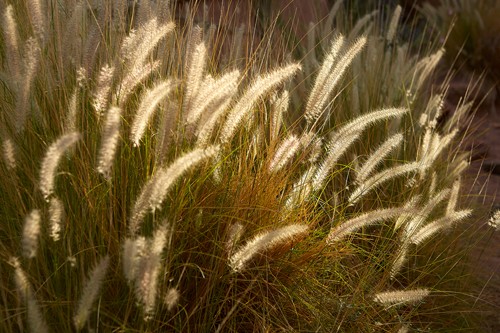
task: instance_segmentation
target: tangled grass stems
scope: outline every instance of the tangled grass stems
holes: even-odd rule
[[[27,311],[18,306],[0,307],[0,330],[23,331],[25,325],[36,331],[106,330],[219,332],[286,331],[375,331],[380,328],[431,330],[446,325],[433,291],[462,289],[459,285],[442,289],[443,283],[456,280],[451,248],[458,238],[452,226],[467,225],[471,211],[459,193],[468,158],[454,149],[461,137],[457,117],[443,118],[444,87],[432,93],[425,89],[443,51],[421,46],[421,54],[409,54],[410,47],[400,38],[398,8],[390,21],[383,23],[384,13],[368,12],[348,29],[344,4],[338,0],[325,21],[308,26],[307,47],[295,43],[286,24],[278,17],[267,31],[256,24],[249,35],[243,26],[228,26],[238,10],[230,6],[218,25],[208,23],[213,8],[163,0],[128,2],[79,3],[72,9],[64,2],[26,0],[21,6],[5,4],[2,23],[2,64],[1,135],[4,163],[0,164],[1,225],[0,268],[2,272],[0,298],[8,304],[25,304]],[[447,228],[439,245],[428,240]],[[294,57],[304,51],[309,54],[302,59]],[[32,15],[26,19],[22,14],[26,8]],[[237,48],[226,53],[228,43]],[[25,116],[17,119],[20,106]]]

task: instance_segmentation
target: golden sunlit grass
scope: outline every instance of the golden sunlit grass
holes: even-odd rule
[[[466,274],[454,269],[465,253],[455,251],[460,229],[455,224],[466,224],[471,211],[457,193],[467,157],[454,146],[465,134],[458,130],[469,109],[463,106],[443,127],[441,119],[444,86],[431,95],[428,82],[443,52],[430,43],[413,55],[397,35],[400,7],[386,23],[374,12],[342,34],[331,27],[342,22],[342,3],[334,6],[328,19],[312,26],[307,44],[289,45],[290,33],[276,24],[251,41],[236,24],[231,35],[225,26],[210,25],[199,18],[203,7],[143,1],[134,6],[126,1],[104,2],[93,7],[89,2],[28,0],[13,4],[3,1],[2,11],[1,136],[3,151],[0,216],[1,328],[6,331],[168,331],[191,332],[310,331],[369,331],[442,330],[451,326],[449,319],[461,312],[468,299],[457,276]],[[456,296],[456,302],[440,302],[442,294]],[[291,56],[298,49],[308,55],[302,60]],[[453,325],[473,325],[466,316]]]

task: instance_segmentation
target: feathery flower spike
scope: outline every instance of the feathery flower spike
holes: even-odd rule
[[[313,118],[311,114],[315,114],[320,95],[322,90],[325,86],[329,75],[330,75],[340,50],[344,44],[345,39],[343,35],[338,35],[333,41],[329,52],[326,56],[322,64],[319,72],[316,78],[315,83],[310,93],[306,107],[306,114],[309,114],[308,118]]]
[[[59,198],[55,197],[51,197],[49,204],[49,212],[50,232],[50,236],[54,241],[58,241],[60,239],[60,235],[62,230],[62,224],[64,216],[64,209],[63,204]]]
[[[4,35],[5,49],[7,61],[6,62],[8,65],[10,74],[14,82],[21,82],[21,61],[19,49],[19,38],[17,26],[14,16],[13,9],[13,5],[8,5],[5,10],[3,15],[2,26]]]
[[[108,255],[101,259],[99,263],[93,270],[90,275],[89,279],[85,285],[81,296],[79,302],[76,312],[73,318],[73,322],[77,330],[82,330],[90,314],[91,308],[97,297],[108,268],[110,259]]]
[[[251,110],[255,102],[259,100],[263,95],[267,93],[272,89],[281,84],[302,68],[299,64],[292,64],[274,71],[258,78],[246,91],[236,104],[228,116],[225,124],[222,129],[221,138],[221,143],[228,143],[231,139],[235,131],[243,120]]]
[[[472,210],[468,209],[470,210],[455,211],[435,221],[430,223],[418,230],[415,234],[411,236],[411,242],[416,245],[420,245],[424,243],[428,239],[438,232],[444,229],[450,228],[456,223],[468,217],[472,214]]]
[[[428,201],[424,207],[418,210],[418,214],[415,214],[413,218],[406,224],[404,231],[405,238],[411,237],[424,223],[434,208],[447,197],[450,192],[450,189],[444,189],[438,193]]]
[[[53,193],[54,189],[55,177],[55,173],[60,159],[67,149],[77,142],[80,138],[80,134],[76,132],[72,132],[64,135],[60,137],[49,147],[42,162],[40,176],[40,189],[45,199],[48,200],[49,196]]]
[[[491,227],[497,230],[498,232],[500,229],[500,210],[497,210],[497,212],[496,210],[490,219],[489,218],[488,225]]]
[[[167,309],[167,311],[171,311],[177,304],[180,298],[180,294],[178,290],[175,288],[169,288],[165,295],[164,300],[164,304],[166,305]]]
[[[101,69],[97,79],[97,85],[96,90],[93,95],[92,103],[96,112],[100,117],[103,113],[107,107],[109,100],[109,95],[111,88],[115,67],[114,66],[104,65]]]
[[[404,208],[398,208],[390,208],[377,210],[366,213],[344,222],[335,227],[332,228],[329,234],[326,239],[326,244],[332,244],[340,240],[346,236],[350,234],[363,227],[374,224],[380,221],[393,218],[400,215],[405,212]]]
[[[283,141],[277,150],[269,166],[270,172],[276,172],[282,169],[294,155],[297,151],[300,146],[300,142],[296,135],[291,135]]]
[[[332,70],[327,72],[327,76],[322,83],[316,90],[316,83],[314,87],[306,107],[305,117],[309,125],[312,123],[322,114],[323,110],[327,103],[331,103],[329,97],[335,87],[340,80],[347,67],[351,64],[353,60],[363,48],[366,43],[366,37],[361,37],[345,52],[337,62],[336,66]],[[321,70],[319,76],[321,79],[323,74]],[[327,60],[329,63],[330,59],[327,55]]]
[[[203,149],[204,148],[198,148],[180,157],[176,160],[167,168],[160,168],[150,179],[143,188],[133,208],[129,229],[131,235],[135,234],[143,217],[145,216],[148,210],[154,211],[160,207],[173,184],[186,172],[200,163],[216,155],[219,149],[217,145]]]
[[[17,288],[27,307],[27,315],[29,331],[31,332],[44,333],[48,333],[48,327],[43,317],[40,309],[36,300],[32,289],[30,285],[27,277],[19,262],[18,258],[11,258],[11,260],[15,269],[14,276],[15,283]]]
[[[201,42],[194,47],[193,53],[189,57],[190,61],[187,68],[186,79],[184,102],[183,108],[186,115],[190,116],[192,111],[193,101],[196,97],[199,91],[201,84],[203,80],[203,73],[205,68],[206,56],[206,48],[203,42]]]
[[[140,140],[144,134],[149,120],[160,102],[171,92],[174,86],[170,79],[157,84],[153,87],[145,92],[141,99],[140,105],[132,123],[130,136],[130,140],[132,141],[134,146],[138,146]]]
[[[399,4],[394,11],[390,22],[386,37],[387,40],[390,44],[393,40],[398,26],[400,16],[401,14],[402,8]]]
[[[15,150],[13,142],[10,138],[4,138],[2,142],[2,147],[4,159],[4,161],[8,169],[14,169],[16,166]]]
[[[395,148],[400,145],[403,139],[403,134],[399,133],[389,138],[386,142],[385,142],[375,151],[374,151],[366,161],[363,166],[356,174],[356,181],[359,185],[363,183],[382,160],[388,154]]]
[[[23,252],[23,256],[27,258],[35,258],[38,247],[38,239],[40,232],[40,228],[41,216],[39,210],[36,209],[31,211],[29,215],[25,219],[23,230],[22,246]]]
[[[288,109],[290,101],[290,95],[288,90],[284,90],[280,96],[275,96],[274,100],[272,100],[271,123],[271,139],[273,140],[277,138],[282,125],[283,117],[284,114]]]
[[[295,237],[308,231],[308,225],[293,224],[288,226],[283,227],[270,231],[265,232],[258,235],[244,245],[229,258],[229,265],[233,272],[239,272],[243,270],[248,262],[256,255],[262,251],[269,249],[286,241],[291,240]]]
[[[460,179],[457,179],[453,184],[450,194],[447,207],[446,209],[446,213],[447,215],[451,214],[456,211],[455,210],[456,208],[459,195],[460,187],[461,183]]]
[[[99,151],[97,171],[103,175],[107,180],[111,180],[111,171],[118,144],[120,134],[121,112],[121,108],[114,106],[112,106],[107,113],[101,140],[101,146]]]
[[[404,264],[406,263],[407,257],[408,252],[410,247],[410,243],[408,239],[404,238],[401,243],[398,249],[397,250],[394,261],[392,264],[390,271],[390,275],[391,279],[394,279],[399,273],[403,267]]]
[[[142,259],[147,253],[147,242],[145,237],[140,236],[136,238],[127,238],[124,243],[123,248],[122,261],[123,259],[123,271],[126,278],[130,285],[136,278],[139,264]]]
[[[402,305],[410,303],[416,303],[421,301],[430,294],[430,290],[422,288],[422,289],[407,290],[405,291],[393,291],[378,293],[374,296],[374,301],[381,304],[389,307],[392,306]]]
[[[375,188],[381,184],[398,176],[418,170],[421,164],[417,162],[408,163],[383,170],[380,172],[367,179],[361,184],[356,188],[349,198],[349,202],[353,204],[359,201],[361,197],[362,197]]]
[[[240,77],[240,72],[237,70],[230,72],[215,80],[209,77],[203,81],[198,93],[197,94],[190,105],[190,110],[186,121],[189,124],[193,124],[199,120],[205,110],[209,107],[211,109],[215,106],[219,105],[225,101],[230,99],[237,91],[237,84]]]

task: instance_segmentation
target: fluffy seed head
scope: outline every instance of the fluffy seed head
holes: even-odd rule
[[[253,106],[261,97],[272,89],[276,87],[292,76],[302,68],[299,64],[291,64],[260,77],[252,84],[239,100],[230,113],[222,130],[221,137],[222,144],[229,142],[238,127],[251,110]]]
[[[2,147],[4,159],[4,161],[8,169],[14,169],[16,165],[15,150],[13,142],[10,138],[5,138],[2,142]]]
[[[180,157],[176,160],[167,168],[160,168],[145,185],[135,204],[133,209],[131,222],[129,228],[131,234],[135,234],[143,217],[144,217],[149,209],[153,211],[160,208],[173,184],[185,173],[192,168],[204,161],[216,155],[219,149],[216,145],[205,149],[199,148],[192,151]]]
[[[131,283],[135,280],[137,273],[139,263],[142,258],[146,255],[147,249],[147,243],[145,237],[141,237],[134,238],[127,238],[124,243],[123,248],[123,253],[122,257],[123,263],[123,270],[126,278],[129,283]]]
[[[452,212],[437,220],[428,224],[424,227],[419,230],[415,234],[411,236],[411,242],[417,245],[423,244],[425,241],[440,231],[452,227],[456,223],[467,218],[472,214],[472,210],[463,210],[461,211],[456,211]]]
[[[76,312],[73,318],[73,322],[77,330],[81,330],[84,326],[90,314],[92,306],[96,299],[98,295],[101,288],[102,283],[105,277],[109,264],[109,255],[100,260],[99,264],[94,268],[90,275],[90,277],[83,289]]]
[[[64,207],[62,201],[56,197],[52,197],[49,202],[49,212],[50,232],[50,236],[54,241],[58,241],[60,239],[60,235],[62,230],[62,224],[64,216]]]
[[[269,170],[272,172],[276,172],[283,168],[286,165],[296,152],[300,146],[300,142],[296,135],[291,135],[282,142],[280,146],[277,150],[269,166]]]
[[[169,288],[165,295],[164,299],[164,303],[166,306],[168,311],[171,311],[177,304],[180,298],[180,292],[175,288]]]
[[[109,95],[111,88],[115,67],[114,66],[104,65],[101,69],[97,79],[97,85],[96,90],[93,95],[93,99],[92,103],[96,112],[100,117],[107,107],[109,99]]]
[[[80,134],[76,132],[72,132],[62,136],[51,145],[50,146],[46,153],[42,163],[40,175],[40,189],[45,199],[48,200],[49,196],[53,193],[54,189],[55,177],[55,173],[60,159],[66,150],[76,143],[80,138]]]
[[[108,111],[104,125],[101,141],[101,146],[99,151],[97,171],[109,180],[111,177],[111,170],[119,139],[120,133],[121,111],[120,107],[113,106]]]
[[[497,230],[497,231],[500,230],[500,210],[497,210],[497,212],[496,210],[490,219],[489,218],[488,225],[491,227]]]
[[[389,43],[393,41],[397,28],[402,9],[402,8],[399,4],[394,11],[390,22],[388,31],[387,32],[386,38]]]
[[[387,306],[391,306],[402,305],[410,303],[416,303],[422,300],[430,294],[430,290],[421,288],[423,289],[418,289],[403,291],[395,291],[385,292],[379,293],[374,296],[374,301],[383,305]]]
[[[41,217],[39,210],[34,209],[25,219],[23,230],[22,246],[23,252],[23,256],[27,258],[35,258],[38,247],[38,239],[40,231],[40,227]]]
[[[321,78],[324,73],[326,76],[321,84],[316,83],[312,91],[306,107],[305,117],[308,123],[312,123],[322,114],[323,110],[328,103],[332,103],[329,97],[346,70],[360,51],[361,51],[366,43],[366,37],[362,37],[357,40],[342,56],[338,61],[334,68],[323,73],[323,68],[318,77],[317,81]],[[334,47],[337,45],[334,41]],[[327,61],[331,59],[328,56]]]
[[[363,166],[356,174],[358,185],[364,182],[376,167],[383,159],[388,154],[401,143],[403,139],[403,134],[399,133],[389,138],[386,142],[385,142],[368,158]]]
[[[344,237],[357,230],[362,227],[370,225],[386,219],[390,219],[400,215],[405,212],[403,208],[389,208],[369,212],[347,221],[342,223],[336,227],[332,228],[329,234],[326,239],[326,244],[332,244],[340,240]]]
[[[170,80],[166,80],[157,84],[146,92],[141,99],[141,103],[136,114],[132,123],[130,138],[134,145],[134,146],[138,146],[140,140],[144,134],[149,120],[153,114],[157,107],[160,102],[169,94],[174,87],[174,84]]]
[[[269,249],[286,241],[291,240],[297,236],[306,233],[308,229],[307,225],[294,224],[260,234],[256,236],[242,247],[229,258],[229,265],[234,272],[239,272],[243,270],[248,262],[256,255],[260,252]]]

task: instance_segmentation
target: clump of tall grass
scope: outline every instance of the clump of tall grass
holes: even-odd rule
[[[169,1],[105,2],[95,7],[88,3],[28,1],[4,7],[3,36],[2,144],[4,148],[1,187],[1,252],[2,287],[1,327],[8,331],[22,330],[26,324],[32,331],[112,330],[220,332],[225,331],[366,331],[382,327],[386,331],[411,328],[426,329],[447,326],[432,312],[437,285],[426,275],[436,269],[437,262],[418,262],[416,253],[442,232],[471,214],[463,205],[458,192],[466,156],[456,153],[451,144],[456,137],[460,113],[444,126],[438,126],[441,104],[430,98],[425,87],[443,50],[414,55],[397,42],[397,8],[386,33],[361,27],[375,19],[373,14],[356,29],[362,36],[337,34],[313,46],[326,55],[277,63],[265,50],[236,70],[223,55],[210,57],[212,37],[225,28],[202,29],[191,22],[175,22],[175,9],[168,13]],[[443,250],[440,265],[455,266]],[[61,45],[68,31],[80,39]],[[22,16],[27,7],[33,12],[28,26]]]

